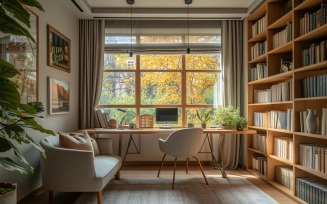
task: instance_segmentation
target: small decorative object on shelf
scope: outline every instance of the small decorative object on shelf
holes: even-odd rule
[[[308,109],[308,115],[306,119],[307,128],[309,133],[314,134],[316,134],[318,129],[319,123],[318,118],[316,114],[316,110],[314,109]]]
[[[110,120],[109,118],[108,124],[109,122],[109,127],[112,128],[118,127],[117,126],[118,123],[116,119],[112,118]]]

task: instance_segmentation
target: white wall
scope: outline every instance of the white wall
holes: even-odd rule
[[[64,0],[39,0],[46,12],[40,12],[36,9],[32,9],[39,17],[39,97],[39,101],[43,102],[48,110],[47,87],[47,77],[50,76],[60,78],[70,82],[70,86],[71,90],[70,94],[70,113],[63,115],[49,115],[44,112],[45,120],[40,122],[45,128],[53,130],[54,132],[63,131],[72,131],[77,130],[78,126],[78,81],[79,69],[78,65],[79,45],[79,34],[78,18],[70,11],[75,9],[70,1]],[[40,165],[40,155],[38,151],[30,145],[22,145],[24,146],[19,146],[26,158],[35,169],[34,174],[22,175],[17,172],[12,172],[6,171],[0,168],[0,181],[13,182],[18,183],[18,199],[22,198],[41,186]],[[71,73],[66,72],[47,66],[47,24],[48,24],[55,28],[71,40]],[[37,142],[46,135],[33,132],[29,133]],[[16,158],[12,156],[12,152],[4,154],[18,162]]]

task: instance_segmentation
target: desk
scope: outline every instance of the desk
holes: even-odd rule
[[[214,159],[216,166],[216,167],[220,169],[222,173],[222,177],[225,178],[227,177],[224,166],[224,161],[223,150],[225,134],[245,134],[243,135],[252,134],[256,134],[256,130],[245,130],[241,131],[224,129],[212,128],[208,128],[203,130],[203,133],[206,134],[206,138],[204,139],[208,139],[209,144],[210,148],[210,152],[202,152],[203,153],[211,153],[211,154]],[[136,146],[133,138],[133,134],[167,134],[165,135],[182,128],[170,129],[148,128],[121,129],[111,129],[101,128],[97,128],[95,129],[87,129],[88,134],[93,135],[96,137],[100,134],[115,134],[119,135],[119,146],[118,153],[120,157],[121,155],[122,143],[122,136],[125,134],[129,134],[129,140],[125,155],[123,160],[123,164],[124,162],[128,153],[129,147],[132,142],[137,150],[137,153],[139,153],[139,149]],[[211,138],[214,134],[218,135],[220,138],[221,143],[220,141],[221,160],[221,164],[216,160],[214,155],[213,155],[211,139],[209,137],[210,134]],[[201,153],[201,149],[200,152]]]

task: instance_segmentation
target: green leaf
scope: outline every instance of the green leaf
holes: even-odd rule
[[[27,174],[26,170],[21,166],[22,165],[17,164],[10,159],[6,157],[1,157],[0,155],[0,167],[1,167],[7,170],[12,171],[18,171],[23,174]]]
[[[5,1],[5,2],[1,4],[4,9],[9,12],[17,19],[23,23],[27,26],[30,27],[30,15],[28,11],[16,0],[11,0],[9,1]]]
[[[29,128],[39,131],[39,132],[48,134],[55,135],[55,133],[53,131],[49,130],[48,130],[44,128],[40,125],[33,119],[29,119],[27,120],[23,120],[23,122],[27,125],[29,125]]]
[[[31,106],[27,104],[20,104],[20,107],[24,113],[27,113],[32,115],[33,114],[37,114],[37,110]]]
[[[30,166],[29,164],[22,153],[20,151],[14,144],[7,140],[8,143],[10,144],[14,151],[14,154],[17,156],[20,161],[29,166]]]
[[[0,137],[0,152],[4,152],[8,151],[12,148],[10,144],[8,143],[6,138],[4,138]]]
[[[31,102],[27,104],[31,106],[35,109],[36,109],[37,113],[40,113],[45,111],[45,108],[42,102]]]
[[[8,33],[16,35],[20,35],[25,36],[35,43],[35,40],[31,35],[27,29],[26,29],[14,20],[9,16],[3,13],[0,19],[0,31],[4,33]]]
[[[44,10],[42,6],[37,0],[19,0],[19,2],[28,6],[35,7],[41,11],[45,11]]]
[[[19,74],[19,71],[11,64],[1,59],[0,60],[0,78],[8,79],[13,77],[18,74]]]
[[[41,155],[44,156],[46,155],[42,155],[46,152],[45,151],[41,146],[40,144],[36,142],[28,135],[26,135],[27,140],[37,149],[43,154]]]
[[[1,86],[0,93],[0,105],[5,107],[12,108],[17,108],[20,103],[20,95],[16,88],[8,81],[0,81],[0,88]]]

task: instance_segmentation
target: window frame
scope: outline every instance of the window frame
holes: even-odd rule
[[[113,69],[103,69],[103,73],[109,72],[131,72],[135,73],[135,104],[127,105],[121,105],[117,104],[111,105],[97,105],[97,108],[101,109],[110,108],[134,108],[136,111],[136,124],[139,125],[139,120],[140,112],[142,108],[180,108],[182,115],[182,127],[186,127],[187,118],[186,117],[186,110],[189,108],[216,108],[219,104],[201,104],[197,105],[193,104],[187,104],[187,86],[186,88],[187,73],[197,72],[210,73],[215,73],[220,74],[219,83],[222,83],[221,78],[222,71],[222,67],[216,70],[194,70],[186,69],[186,54],[179,54],[182,58],[182,69],[178,70],[159,70],[141,69],[140,65],[141,55],[137,54],[136,57],[136,68],[132,70],[130,69],[121,69],[117,70]],[[181,94],[181,103],[174,105],[141,105],[141,74],[144,72],[176,72],[181,73],[181,83],[182,87]],[[205,54],[219,54],[221,60],[221,52],[215,53],[202,53]],[[109,52],[105,52],[105,54],[116,54]]]

